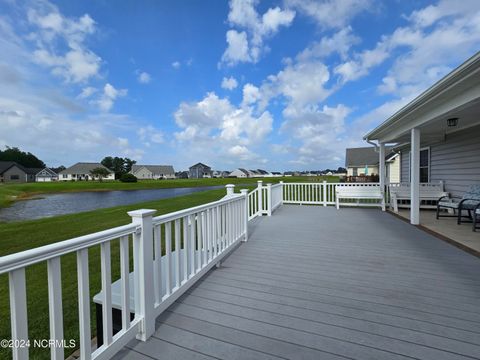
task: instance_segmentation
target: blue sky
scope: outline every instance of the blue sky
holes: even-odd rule
[[[0,4],[0,146],[16,146],[36,154],[51,166],[70,165],[78,161],[99,161],[105,156],[127,156],[141,163],[170,164],[180,170],[200,161],[220,170],[240,167],[285,170],[321,169],[343,166],[345,147],[363,146],[362,136],[480,49],[480,2],[476,0],[450,1],[377,1],[373,0],[313,1],[309,0],[253,1],[24,1],[3,0]]]

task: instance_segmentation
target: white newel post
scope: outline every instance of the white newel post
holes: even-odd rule
[[[267,216],[271,216],[272,212],[272,185],[273,184],[269,183],[267,185],[267,200],[266,198],[267,204]]]
[[[146,341],[155,332],[155,318],[154,303],[155,299],[153,273],[153,229],[152,218],[157,210],[145,209],[127,212],[132,218],[132,223],[138,225],[138,231],[133,235],[134,269],[135,277],[134,281],[135,315],[143,318],[137,337],[138,340]]]
[[[229,196],[234,195],[234,191],[235,185],[231,184],[227,184],[226,186],[227,196]]]
[[[248,241],[248,221],[249,213],[248,194],[248,189],[241,189],[240,191],[244,198],[245,205],[244,206],[244,228],[245,236],[243,241],[245,242]]]
[[[258,208],[260,212],[260,216],[264,215],[263,214],[263,189],[262,191],[263,185],[263,181],[259,180],[261,181],[257,181],[258,195]]]
[[[410,220],[411,224],[418,225],[420,222],[420,203],[419,199],[420,169],[419,162],[420,164],[420,131],[417,127],[411,130],[411,166],[410,170],[411,178],[411,207]]]
[[[381,190],[384,197],[383,201],[385,201],[385,193],[386,195],[385,188],[386,173],[385,168],[385,145],[384,143],[380,143],[379,150],[379,181]],[[385,211],[383,207],[381,208]]]
[[[280,181],[281,187],[281,200],[280,204],[283,205],[284,197],[284,182],[282,181]]]

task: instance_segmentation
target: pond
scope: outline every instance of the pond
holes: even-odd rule
[[[15,202],[12,206],[0,210],[0,221],[8,221],[29,220],[93,210],[137,203],[180,196],[202,191],[224,188],[222,184],[221,186],[194,187],[186,188],[151,189],[143,190],[113,191],[63,193],[55,194],[47,194],[43,195],[39,198]]]

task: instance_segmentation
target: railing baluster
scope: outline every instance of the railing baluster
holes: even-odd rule
[[[207,208],[206,213],[206,228],[207,232],[206,241],[207,259],[207,263],[211,262],[212,255],[211,242],[212,244],[211,237],[212,230],[211,221],[211,210]]]
[[[202,262],[202,268],[207,265],[207,240],[208,234],[206,226],[206,211],[201,212],[202,232],[202,253],[203,257]]]
[[[190,217],[186,216],[182,218],[183,228],[183,279],[182,283],[187,281],[188,279],[188,267],[189,247],[190,243],[189,242],[189,233],[188,228],[189,218]]]
[[[202,224],[201,217],[202,217],[201,213],[197,213],[196,215],[197,235],[197,271],[200,271],[202,267]]]
[[[161,233],[161,225],[156,225],[154,228],[154,253],[155,257],[154,266],[154,279],[155,299],[155,303],[158,304],[162,301],[162,271],[161,267],[162,257],[162,247],[161,242],[162,238]]]
[[[191,259],[190,266],[190,276],[194,276],[196,272],[196,268],[195,249],[195,232],[196,228],[195,223],[195,215],[189,215],[190,236],[190,261]]]
[[[212,241],[213,239],[213,244],[214,248],[213,249],[214,253],[213,254],[214,258],[217,257],[218,253],[218,223],[219,219],[218,214],[218,206],[215,206],[213,210],[213,220],[214,218],[213,225],[213,236]]]
[[[128,235],[120,238],[120,264],[121,286],[121,296],[122,318],[122,329],[126,330],[130,328],[130,294],[129,271],[129,239]],[[160,302],[161,297],[160,297],[161,286],[160,291],[156,290],[156,295],[160,296],[155,301]],[[161,279],[160,273],[156,273],[158,279]],[[158,231],[158,226],[154,229]]]
[[[28,332],[27,311],[26,294],[25,271],[24,267],[19,269],[9,272],[9,285],[10,303],[11,325],[11,333],[12,341],[16,343],[28,340]],[[14,346],[12,349],[13,360],[21,360],[28,359],[29,354],[28,347]]]
[[[165,258],[165,280],[166,292],[166,296],[169,296],[171,293],[171,222],[167,222],[164,227],[165,231],[165,253],[166,251]]]
[[[102,294],[102,311],[103,331],[103,335],[104,345],[109,346],[112,341],[112,310],[111,287],[111,261],[110,242],[105,242],[101,244],[101,272]]]
[[[89,283],[88,253],[88,249],[84,249],[77,251],[77,266],[78,288],[79,323],[80,341],[80,360],[90,360],[91,356],[91,343],[90,320],[90,306]]]
[[[176,219],[174,224],[175,226],[175,286],[177,290],[180,286],[180,270],[181,272],[180,263],[180,238],[181,234],[180,233],[180,219]]]
[[[49,310],[50,340],[61,341],[64,339],[63,332],[63,319],[62,296],[61,273],[61,262],[60,257],[47,260],[48,286]],[[62,346],[51,346],[51,360],[64,360],[64,350]]]

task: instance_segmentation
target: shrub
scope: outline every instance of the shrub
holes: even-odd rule
[[[137,176],[136,178],[133,174],[127,173],[121,176],[119,180],[122,182],[137,182]]]

